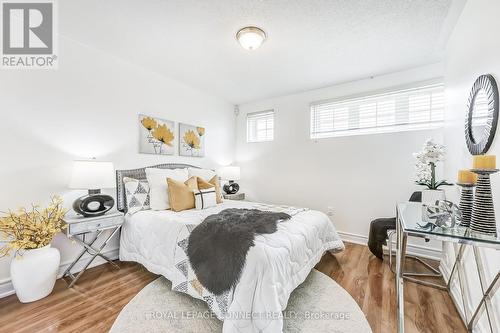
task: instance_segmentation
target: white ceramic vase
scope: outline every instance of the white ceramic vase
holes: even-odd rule
[[[60,262],[60,255],[59,250],[48,245],[39,249],[25,250],[20,256],[19,254],[12,260],[10,268],[11,278],[17,297],[22,303],[26,303],[35,301],[45,297],[51,293],[53,289],[56,280]]]
[[[422,203],[425,204],[430,205],[434,205],[436,201],[441,200],[445,200],[445,193],[443,190],[437,189],[439,190],[435,190],[425,189],[427,190],[422,190]]]

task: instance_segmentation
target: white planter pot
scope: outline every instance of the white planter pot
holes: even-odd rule
[[[10,267],[11,279],[18,298],[22,303],[32,302],[45,297],[51,293],[55,283],[60,262],[60,254],[58,250],[48,245],[42,248],[24,251],[21,255],[17,255],[12,261]]]
[[[442,190],[432,190],[426,189],[428,190],[422,190],[422,203],[425,204],[430,205],[434,205],[436,201],[441,200],[445,200],[445,192]]]

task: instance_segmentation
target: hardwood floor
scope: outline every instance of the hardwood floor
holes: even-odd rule
[[[395,280],[388,264],[373,256],[366,246],[346,243],[346,251],[332,256],[326,254],[315,268],[331,277],[352,295],[365,314],[374,333],[381,333],[396,332],[397,318]],[[451,299],[447,292],[405,281],[405,332],[445,333],[452,332],[467,332]],[[415,265],[415,261],[407,259],[406,266],[407,270],[423,272],[420,265]],[[438,263],[430,261],[435,267]]]
[[[117,271],[108,265],[98,266],[87,271],[73,289],[67,289],[67,282],[59,279],[51,295],[37,302],[26,304],[19,303],[15,295],[0,299],[0,333],[67,332],[107,332],[123,307],[145,286],[157,277],[137,264],[119,262],[121,269]],[[365,246],[346,243],[346,250],[334,256],[326,253],[316,268],[334,279],[351,294],[366,315],[374,333],[396,332],[396,310],[394,277],[387,264],[374,257]],[[446,292],[410,283],[405,283],[406,299],[406,332],[466,332],[452,301]],[[414,269],[410,261],[408,268]]]

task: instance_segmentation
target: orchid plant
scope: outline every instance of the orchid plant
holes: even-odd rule
[[[436,164],[439,162],[444,161],[445,153],[445,146],[434,142],[432,139],[428,139],[424,145],[422,151],[413,154],[416,160],[415,168],[416,170],[416,184],[425,186],[431,190],[437,190],[441,186],[453,185],[444,180],[438,181],[436,179]]]

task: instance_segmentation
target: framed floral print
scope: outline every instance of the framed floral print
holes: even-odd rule
[[[180,123],[179,126],[179,156],[200,157],[204,157],[205,153],[205,128],[203,127],[184,124]]]
[[[175,136],[174,134],[175,130],[175,123],[172,121],[161,119],[143,115],[139,115],[139,152],[146,154],[171,155],[175,154],[175,148],[174,144]]]

